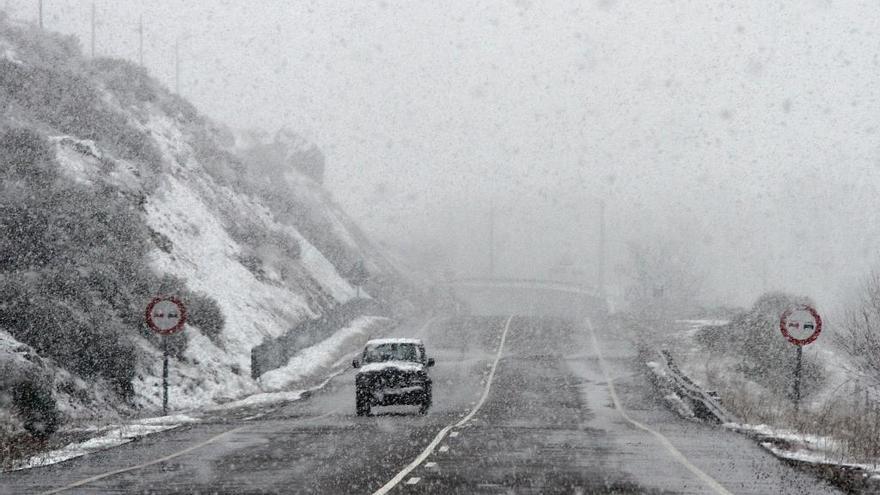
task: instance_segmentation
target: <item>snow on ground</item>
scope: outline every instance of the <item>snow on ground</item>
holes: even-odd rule
[[[303,320],[315,316],[302,287],[285,282],[269,273],[269,279],[259,279],[240,262],[243,248],[227,233],[221,211],[229,211],[255,222],[267,231],[283,232],[293,238],[301,247],[300,265],[336,302],[343,303],[355,295],[356,289],[341,277],[333,265],[293,227],[277,223],[269,210],[254,198],[238,194],[226,187],[216,184],[195,160],[193,152],[178,123],[152,108],[144,125],[157,142],[166,162],[170,164],[170,173],[163,175],[157,188],[149,197],[146,206],[149,226],[169,238],[173,245],[170,253],[158,250],[153,253],[153,265],[159,272],[172,274],[186,279],[188,286],[217,300],[227,320],[219,346],[189,327],[185,331],[191,335],[184,363],[174,363],[173,368],[179,379],[174,392],[175,407],[193,407],[220,402],[256,392],[258,387],[250,378],[250,351],[268,337],[277,337]],[[147,365],[147,375],[136,381],[137,392],[149,404],[156,405],[158,399],[157,388],[161,370],[159,352],[143,341],[145,352],[151,355],[152,364]],[[321,191],[301,192],[314,195]]]
[[[778,429],[764,424],[756,425],[728,423],[723,427],[751,436],[759,441],[762,446],[778,457],[813,464],[827,464],[859,469],[876,476],[880,475],[880,463],[858,463],[848,462],[840,453],[841,447],[838,441],[830,437],[804,434],[784,429]]]
[[[695,417],[693,410],[675,391],[665,366],[658,362],[650,361],[645,363],[654,375],[655,382],[662,388],[664,400],[670,408],[682,417],[690,419]]]
[[[20,66],[25,64],[18,57],[16,51],[8,41],[0,39],[0,57],[13,63]]]
[[[87,419],[103,416],[114,418],[118,416],[114,407],[115,395],[103,380],[98,379],[88,382],[59,366],[53,359],[40,357],[32,347],[22,343],[4,330],[0,330],[0,382],[7,380],[13,381],[27,377],[41,377],[51,384],[58,409],[62,412],[66,420],[75,419]],[[16,423],[16,415],[8,402],[0,399],[0,428]]]
[[[804,463],[836,466],[863,471],[873,478],[880,478],[880,458],[873,462],[869,459],[854,459],[848,456],[844,444],[834,437],[810,434],[764,424],[749,424],[727,423],[724,427],[752,437],[763,447],[778,457]],[[733,356],[707,355],[693,338],[697,332],[708,326],[720,326],[727,323],[719,320],[677,320],[675,329],[669,335],[670,347],[674,349],[678,364],[682,371],[697,383],[706,386],[710,374],[716,380],[731,382],[736,381],[741,384],[743,392],[757,397],[766,392],[760,385],[736,374],[738,360]],[[822,340],[804,350],[815,354],[825,365],[828,378],[826,387],[814,395],[802,406],[803,410],[815,409],[834,400],[842,384],[846,385],[847,379],[841,357],[828,345],[820,345]],[[648,364],[662,378],[662,371],[656,363]],[[771,403],[764,406],[772,409]]]
[[[52,136],[56,157],[66,174],[77,180],[87,182],[107,181],[135,194],[147,193],[145,208],[148,226],[171,240],[171,252],[154,249],[151,262],[156,271],[185,279],[189,288],[206,294],[217,301],[226,320],[226,325],[218,341],[212,342],[193,327],[186,327],[189,344],[182,360],[172,359],[171,401],[175,408],[191,408],[219,403],[261,391],[250,377],[250,351],[269,337],[274,338],[308,318],[317,317],[309,302],[327,296],[341,304],[355,297],[357,289],[347,282],[325,256],[292,226],[278,223],[269,209],[255,198],[218,184],[196,159],[193,132],[178,116],[167,115],[155,104],[145,103],[141,109],[122,105],[110,91],[103,89],[102,98],[112,109],[129,116],[130,123],[148,133],[155,141],[163,160],[163,171],[146,180],[135,165],[116,158],[92,141],[66,135]],[[285,235],[300,246],[296,279],[285,280],[266,265],[266,277],[259,278],[240,262],[246,251],[227,231],[229,219],[246,219],[260,229]],[[332,227],[342,243],[356,250],[358,246],[338,216],[344,216],[321,187],[298,173],[291,172],[286,179],[296,184],[296,193],[317,212],[324,211],[333,221]],[[137,404],[156,408],[160,402],[161,353],[146,340],[136,337],[143,356],[141,372],[134,381]],[[9,47],[0,39],[0,56]]]
[[[346,370],[347,366],[328,374],[331,368],[340,366],[345,354],[359,347],[369,339],[371,333],[391,320],[381,317],[363,317],[357,319],[349,326],[336,332],[333,336],[300,352],[292,358],[287,366],[275,371],[268,388],[278,389],[292,386],[307,379],[312,379],[323,374],[324,378],[318,385],[308,389],[262,392],[218,406],[205,409],[202,413],[246,407],[261,406],[297,401],[322,388],[334,377]],[[13,464],[11,470],[18,470],[46,466],[98,451],[119,446],[141,437],[179,427],[184,424],[200,421],[200,411],[192,411],[192,413],[139,419],[126,424],[103,427],[90,426],[78,430],[100,433],[99,435],[84,441],[72,443],[62,448],[37,455]]]
[[[677,323],[685,327],[684,333],[690,337],[692,337],[697,333],[706,327],[720,327],[728,324],[730,320],[708,319],[686,319],[684,320],[676,320]]]
[[[147,204],[148,221],[153,228],[169,237],[175,245],[172,253],[156,252],[156,265],[160,270],[186,277],[191,287],[209,294],[219,301],[227,318],[226,339],[245,345],[248,351],[266,336],[275,337],[306,316],[315,316],[309,308],[305,298],[292,287],[270,281],[259,281],[237,260],[243,249],[229,235],[217,211],[226,208],[261,224],[268,231],[281,231],[292,235],[301,246],[302,257],[298,262],[340,304],[354,296],[356,289],[346,282],[323,255],[292,227],[277,223],[268,209],[253,198],[240,195],[226,187],[216,184],[193,158],[193,154],[176,122],[154,109],[146,126],[158,143],[171,170]],[[302,195],[314,195],[320,192],[303,190]],[[249,357],[241,363],[249,370]]]
[[[307,376],[314,375],[318,372],[333,367],[344,353],[354,351],[361,347],[371,337],[371,333],[378,327],[389,322],[388,318],[378,317],[362,317],[355,320],[347,327],[339,330],[332,336],[317,344],[302,350],[291,358],[286,366],[268,372],[260,377],[261,388],[266,391],[278,391]]]
[[[146,205],[149,225],[166,236],[174,243],[170,254],[159,250],[154,253],[154,265],[160,272],[172,274],[186,279],[192,289],[206,293],[218,301],[227,320],[223,336],[225,350],[243,370],[250,370],[250,350],[267,336],[276,337],[305,317],[314,316],[303,297],[289,288],[259,281],[237,258],[242,249],[227,233],[221,221],[190,185],[172,176],[167,176]]]
[[[292,402],[302,398],[307,391],[301,390],[293,390],[295,391],[273,392],[267,392],[255,394],[242,399],[223,404],[218,406],[208,410],[224,410],[245,407],[268,405],[287,402]]]
[[[206,409],[202,412],[214,411],[291,402],[307,397],[309,393],[324,387],[331,379],[347,369],[342,363],[346,355],[356,351],[370,338],[372,334],[391,321],[385,317],[362,317],[353,321],[351,325],[338,331],[327,339],[296,354],[284,368],[273,371],[268,383],[263,379],[264,390],[275,390],[252,394],[245,398]],[[193,411],[185,414],[138,419],[127,424],[102,427],[90,426],[78,430],[100,433],[99,435],[84,441],[72,443],[62,448],[34,456],[14,464],[11,470],[19,470],[50,465],[97,451],[119,446],[143,436],[175,428],[185,424],[199,421],[200,411]],[[284,390],[279,389],[301,384],[306,380],[313,379],[322,375],[323,381],[310,389]]]
[[[701,331],[716,331],[716,327],[722,327],[730,322],[726,320],[708,319],[693,319],[689,320],[676,320],[673,329],[667,336],[667,347],[674,352],[678,365],[686,375],[703,386],[708,386],[710,374],[715,380],[726,383],[740,383],[748,390],[757,391],[762,388],[758,384],[743,380],[735,370],[739,363],[735,356],[708,353],[697,343],[695,336]],[[833,347],[828,341],[830,337],[822,335],[818,341],[804,348],[804,356],[815,356],[824,365],[826,373],[826,385],[824,389],[811,395],[804,408],[816,408],[833,399],[840,385],[850,381],[845,369],[846,361]],[[779,335],[777,328],[769,330]]]
[[[36,355],[35,351],[29,346],[18,341],[10,334],[0,328],[0,369],[5,377],[9,376],[14,368],[18,369],[27,367],[32,368],[43,368],[43,359]],[[8,370],[5,366],[9,366]]]
[[[170,359],[169,396],[169,407],[174,410],[189,410],[241,397],[259,391],[255,382],[232,363],[234,356],[230,356],[196,329],[188,326],[183,330],[189,334],[189,342],[182,361]],[[162,352],[142,339],[138,339],[144,358],[145,373],[133,380],[139,403],[155,410],[161,407],[161,394]]]
[[[94,452],[122,445],[144,436],[175,428],[187,423],[191,423],[198,420],[184,415],[175,415],[141,420],[122,425],[116,425],[102,430],[102,434],[84,441],[73,443],[59,449],[39,454],[13,464],[11,471],[40,467],[58,463]]]
[[[349,367],[342,364],[346,356],[360,349],[373,333],[377,332],[392,320],[382,317],[362,317],[353,321],[349,326],[338,331],[327,339],[296,354],[285,367],[274,371],[268,383],[263,379],[264,392],[252,394],[244,398],[201,410],[193,410],[183,414],[138,419],[124,424],[116,424],[102,427],[86,426],[77,430],[99,434],[87,440],[70,444],[62,448],[34,456],[14,464],[10,471],[46,466],[98,451],[119,446],[141,437],[179,427],[184,424],[197,422],[204,413],[247,407],[262,406],[296,401],[306,397],[312,392],[323,388],[332,378],[345,371]],[[286,387],[302,386],[306,381],[319,378],[323,381],[309,389],[281,390]],[[171,398],[181,392],[173,387],[170,391]]]

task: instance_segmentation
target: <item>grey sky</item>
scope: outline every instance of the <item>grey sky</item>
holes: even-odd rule
[[[502,270],[518,274],[538,273],[566,251],[592,264],[597,199],[608,200],[611,266],[621,262],[625,239],[675,239],[692,244],[711,285],[706,295],[730,303],[747,304],[765,288],[784,288],[833,304],[877,258],[880,169],[878,165],[880,7],[872,2],[791,1],[591,1],[305,2],[293,1],[99,0],[98,53],[136,59],[136,18],[143,12],[147,31],[146,66],[172,87],[174,38],[181,36],[182,92],[205,112],[233,127],[291,128],[317,143],[328,154],[328,184],[339,201],[378,238],[395,245],[437,246],[459,270],[484,270],[486,212],[491,201],[498,204]],[[79,35],[87,48],[89,1],[45,0],[48,28]],[[8,6],[16,18],[34,18],[36,1],[9,0]]]

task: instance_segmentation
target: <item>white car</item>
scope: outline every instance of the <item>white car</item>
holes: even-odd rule
[[[372,406],[380,406],[401,404],[418,405],[420,414],[426,414],[432,402],[432,382],[426,369],[434,365],[434,359],[426,356],[424,344],[420,339],[392,338],[371,340],[366,343],[361,360],[353,360],[353,366],[358,369],[355,380],[356,384],[356,413],[360,416],[369,415]]]

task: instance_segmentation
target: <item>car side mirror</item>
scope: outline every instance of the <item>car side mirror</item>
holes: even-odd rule
[[[428,358],[426,363],[427,367],[432,367],[435,365],[435,361],[434,358]]]
[[[354,359],[352,362],[352,364],[354,368],[358,368],[360,367],[360,363],[358,359]]]

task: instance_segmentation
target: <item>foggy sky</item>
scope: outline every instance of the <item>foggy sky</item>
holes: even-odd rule
[[[747,305],[765,289],[787,289],[833,307],[876,260],[880,243],[878,141],[878,60],[880,7],[869,2],[793,1],[588,1],[304,2],[296,1],[98,0],[98,54],[137,59],[136,18],[143,12],[146,28],[145,66],[173,89],[173,44],[179,37],[182,60],[181,92],[205,112],[232,127],[290,128],[318,144],[328,157],[327,184],[339,201],[376,239],[468,274],[485,274],[488,210],[493,203],[497,213],[498,271],[518,275],[539,275],[565,253],[589,269],[595,264],[598,200],[608,201],[609,279],[618,283],[614,268],[625,262],[625,241],[680,242],[690,246],[708,280],[707,300]],[[90,1],[45,0],[47,28],[79,35],[88,48]],[[34,19],[36,1],[9,0],[13,18]]]

